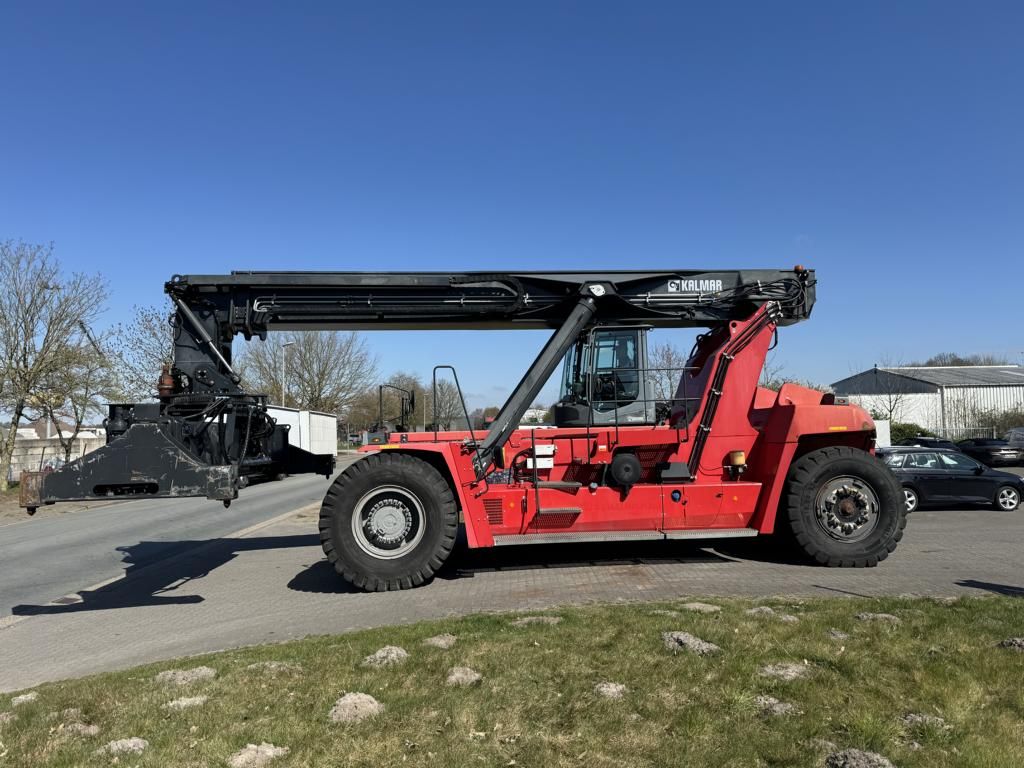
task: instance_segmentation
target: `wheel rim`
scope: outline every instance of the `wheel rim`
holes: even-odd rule
[[[815,506],[816,519],[821,530],[834,539],[847,543],[857,542],[870,535],[878,525],[879,517],[879,503],[874,489],[861,478],[850,476],[842,476],[830,480],[817,494]]]
[[[397,486],[381,486],[365,494],[355,505],[351,521],[353,538],[361,550],[374,558],[387,560],[400,558],[415,548],[423,538],[425,517],[422,504],[416,495],[404,488]]]
[[[1004,488],[999,492],[998,499],[999,506],[1004,509],[1010,511],[1015,510],[1019,503],[1019,495],[1015,490],[1008,488]]]
[[[904,489],[905,504],[908,512],[915,510],[918,502],[916,493],[908,489]]]

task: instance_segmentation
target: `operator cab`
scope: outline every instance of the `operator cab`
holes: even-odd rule
[[[614,424],[624,426],[657,423],[657,413],[653,383],[650,378],[647,362],[647,334],[650,326],[600,326],[581,336],[564,358],[559,402],[554,407],[555,426],[567,427]]]

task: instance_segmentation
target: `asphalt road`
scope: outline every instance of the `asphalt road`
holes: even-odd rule
[[[921,509],[913,514],[897,552],[876,569],[826,569],[782,560],[756,539],[736,543],[640,542],[594,545],[530,546],[470,551],[459,547],[435,581],[418,589],[377,595],[349,590],[323,558],[316,529],[316,509],[310,508],[243,535],[181,539],[176,553],[130,569],[124,579],[92,589],[82,589],[101,569],[79,584],[80,600],[71,604],[19,603],[12,617],[0,620],[0,692],[23,689],[48,681],[131,667],[136,664],[235,647],[483,611],[529,609],[592,601],[655,600],[724,595],[864,596],[894,594],[949,595],[999,594],[1023,597],[1024,507],[1013,514],[982,508],[947,511]],[[260,491],[267,498],[261,513],[271,518],[290,502],[299,506],[323,487],[295,480]],[[150,531],[120,540],[145,553]],[[39,596],[65,590],[67,579]],[[0,560],[5,580],[11,564]]]
[[[330,483],[323,477],[297,476],[278,482],[256,485],[243,491],[227,510],[220,502],[192,499],[119,502],[71,514],[19,521],[0,526],[0,617],[10,616],[15,605],[42,604],[97,583],[175,556],[205,540],[215,539],[322,499]]]

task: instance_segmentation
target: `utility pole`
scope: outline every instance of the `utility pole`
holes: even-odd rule
[[[282,355],[281,375],[280,390],[282,407],[286,407],[285,397],[286,393],[286,385],[287,363],[288,347],[294,345],[295,341],[289,341],[281,343]]]

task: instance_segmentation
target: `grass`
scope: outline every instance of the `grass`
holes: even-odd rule
[[[223,766],[228,756],[246,744],[267,741],[292,751],[271,764],[277,766],[822,766],[828,748],[814,745],[815,738],[883,754],[899,766],[1024,766],[1024,654],[996,646],[1006,637],[1024,635],[1024,600],[994,597],[942,603],[926,599],[763,601],[800,618],[796,624],[745,615],[751,601],[715,600],[724,609],[718,614],[655,615],[654,610],[676,609],[684,602],[585,607],[552,611],[561,624],[512,627],[510,615],[480,615],[232,651],[37,687],[38,700],[13,709],[17,719],[0,727],[0,766],[107,766],[114,758],[93,753],[109,740],[139,735],[151,744],[143,754],[119,757],[120,766]],[[383,714],[359,724],[332,724],[326,714],[345,691],[368,692],[387,707]],[[717,656],[674,655],[663,648],[662,631],[684,629],[723,648]],[[153,681],[159,670],[203,665],[217,669],[217,678],[177,689]],[[380,670],[361,667],[362,658],[386,644],[400,645],[412,654],[403,665]],[[812,675],[786,683],[759,676],[760,666],[778,662],[808,663]],[[82,709],[82,721],[100,726],[99,737],[67,736],[59,712],[74,707]],[[803,714],[771,717],[760,713],[754,698],[762,693],[794,704]],[[443,680],[452,666],[468,666],[483,674],[482,684],[467,688],[446,687]],[[269,660],[298,663],[302,672],[273,674],[246,669],[251,663]],[[161,708],[171,698],[209,695],[206,705],[176,713]],[[905,726],[900,718],[910,713],[938,714],[951,726]],[[628,690],[620,701],[597,697],[593,687],[603,681],[624,683]],[[424,638],[443,632],[459,636],[454,649],[442,650],[421,645]],[[860,611],[889,612],[903,619],[899,626],[856,620]],[[830,627],[850,633],[842,642],[828,637]],[[11,709],[6,695],[0,697],[0,712]]]

